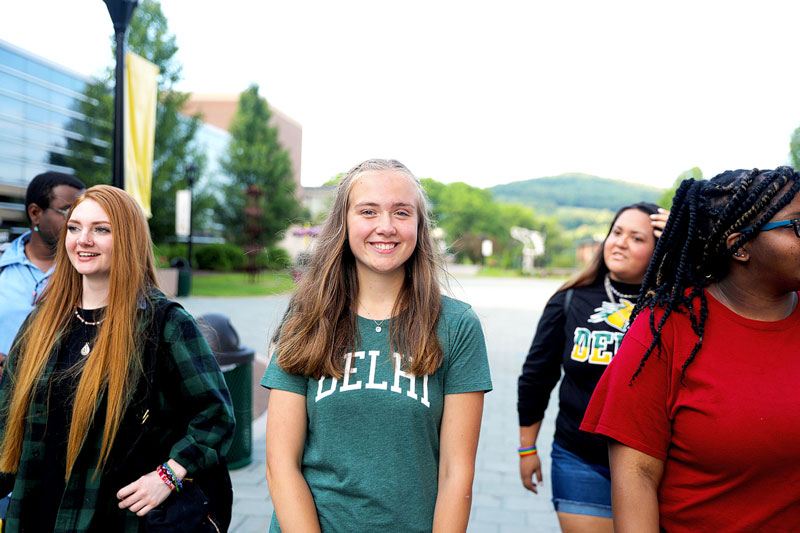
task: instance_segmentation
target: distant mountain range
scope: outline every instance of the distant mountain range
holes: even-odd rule
[[[560,207],[576,207],[615,210],[624,205],[645,201],[655,203],[665,190],[654,187],[578,173],[566,173],[557,176],[532,179],[494,186],[489,189],[497,201],[508,203],[520,203],[538,209]]]

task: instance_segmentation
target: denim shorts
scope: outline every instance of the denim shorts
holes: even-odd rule
[[[606,467],[591,464],[560,446],[554,442],[552,452],[551,476],[552,500],[556,511],[576,514],[612,518],[611,499],[610,469]]]

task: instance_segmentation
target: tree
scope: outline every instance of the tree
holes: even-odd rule
[[[85,86],[84,98],[79,100],[76,110],[87,118],[71,120],[68,130],[79,134],[79,136],[67,136],[65,140],[66,151],[51,152],[49,158],[51,164],[72,168],[77,176],[88,186],[106,183],[110,183],[112,174],[113,124],[114,102],[107,81],[97,80]]]
[[[432,213],[435,224],[445,230],[449,242],[458,259],[468,258],[473,262],[481,261],[481,240],[498,234],[496,226],[498,221],[493,209],[495,205],[490,192],[459,182],[447,185],[425,177],[421,182],[432,203]]]
[[[790,142],[790,164],[796,171],[800,171],[800,127],[797,127],[792,134]]]
[[[341,181],[345,176],[348,173],[344,172],[340,172],[323,183],[322,187],[331,186],[338,186]]]
[[[703,174],[699,167],[694,167],[683,172],[678,176],[670,189],[664,192],[657,202],[659,206],[665,209],[671,209],[673,198],[679,186],[684,180],[692,178],[696,180],[703,180]]]
[[[259,235],[250,235],[262,246],[268,246],[279,240],[280,234],[301,211],[294,195],[295,184],[293,180],[289,154],[279,143],[277,129],[268,124],[271,114],[266,100],[259,96],[259,86],[253,83],[240,97],[239,105],[230,127],[231,138],[225,155],[220,162],[224,172],[231,178],[231,183],[225,187],[225,202],[220,204],[218,209],[220,217],[231,239],[244,244],[248,238],[245,232],[245,190],[255,191],[254,187],[260,191],[260,197],[250,196],[255,205],[248,206],[248,216],[257,218],[249,224],[257,224],[261,231]]]
[[[188,117],[179,113],[189,95],[175,91],[174,86],[181,78],[182,65],[176,59],[178,48],[175,35],[169,33],[167,20],[157,0],[142,0],[133,15],[129,28],[128,49],[158,66],[160,70],[158,82],[159,96],[156,123],[151,204],[153,216],[149,222],[154,242],[163,242],[174,236],[175,194],[178,189],[185,187],[185,170],[191,162],[197,165],[201,177],[206,159],[194,142],[200,123],[198,117]],[[51,162],[75,169],[76,175],[89,186],[100,183],[110,183],[111,178],[113,115],[113,70],[110,66],[102,78],[88,85],[78,110],[87,117],[86,121],[76,119],[71,127],[82,135],[83,139],[67,137],[67,153],[51,154]],[[194,213],[206,211],[216,202],[208,187],[196,187]],[[115,43],[112,35],[111,58],[115,57]],[[197,227],[203,227],[203,221],[196,219]]]
[[[481,260],[481,240],[490,239],[494,242],[495,254],[508,258],[509,266],[521,264],[521,245],[510,237],[510,227],[521,226],[543,232],[547,235],[547,254],[544,258],[545,262],[549,261],[553,254],[562,252],[569,246],[563,242],[561,228],[554,219],[537,216],[531,208],[516,204],[502,204],[495,201],[490,190],[477,188],[461,182],[445,184],[427,178],[420,180],[432,204],[434,222],[445,231],[452,248],[458,258],[468,258],[475,263]]]

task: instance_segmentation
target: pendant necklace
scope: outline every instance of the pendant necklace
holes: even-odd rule
[[[48,278],[47,276],[43,277],[42,279],[37,281],[36,277],[33,272],[31,266],[26,264],[28,271],[35,284],[35,286],[32,295],[31,305],[34,306],[39,295],[39,288],[42,284],[46,282]]]
[[[622,293],[614,288],[611,283],[610,276],[607,272],[604,279],[604,286],[607,296],[609,300],[612,304],[616,304],[617,302],[613,295],[615,295],[621,299],[623,298],[630,300],[638,298],[639,294],[626,294]]]
[[[379,321],[371,318],[371,316],[367,317],[372,321],[374,322],[375,326],[375,331],[379,333],[382,331],[382,326],[386,319],[383,319]],[[369,315],[372,315],[363,303],[361,303],[362,306]]]
[[[98,326],[103,323],[106,317],[103,317],[102,319],[92,322],[85,320],[80,314],[77,307],[75,307],[74,312],[75,315],[78,319],[84,326],[84,329],[86,341],[84,345],[80,351],[81,355],[86,356],[91,352],[91,347],[89,341],[88,326]]]

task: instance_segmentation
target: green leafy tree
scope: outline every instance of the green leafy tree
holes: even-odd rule
[[[279,239],[281,231],[287,228],[294,217],[301,213],[294,193],[295,184],[293,180],[289,154],[279,143],[277,129],[268,124],[271,114],[266,100],[259,96],[259,86],[253,83],[240,97],[239,105],[230,127],[231,137],[227,152],[221,161],[221,166],[232,181],[225,188],[225,202],[219,205],[220,218],[232,240],[243,243],[250,239],[245,232],[245,207],[247,203],[245,192],[249,187],[256,186],[263,194],[256,199],[258,211],[248,210],[257,220],[249,224],[259,226],[261,233],[254,237],[261,246],[269,246]]]
[[[481,241],[486,238],[493,241],[495,254],[504,258],[505,266],[521,266],[521,244],[511,238],[509,229],[513,226],[520,226],[544,232],[547,239],[547,252],[543,262],[547,263],[554,254],[562,252],[569,247],[569,243],[564,243],[562,237],[563,232],[559,224],[553,219],[537,216],[531,208],[516,204],[503,204],[494,200],[491,191],[474,187],[464,183],[445,184],[426,178],[421,181],[431,201],[435,224],[445,230],[449,242],[458,259],[468,258],[474,262],[481,261]]]
[[[699,167],[694,167],[683,172],[678,176],[670,189],[664,192],[656,203],[661,207],[665,209],[671,209],[673,199],[676,192],[682,181],[692,178],[696,180],[703,180],[703,174]]]
[[[105,78],[89,83],[86,87],[82,98],[78,102],[76,109],[86,119],[73,119],[67,130],[78,134],[67,136],[65,140],[65,150],[51,152],[49,158],[51,164],[72,168],[77,176],[88,186],[111,182],[112,171],[113,129],[114,101],[109,86],[109,75],[107,72]]]
[[[795,170],[800,171],[800,127],[797,127],[792,134],[790,142],[790,148],[789,163]]]
[[[495,228],[496,220],[492,220],[492,202],[491,193],[460,182],[446,185],[431,179],[423,179],[421,181],[431,201],[434,220],[445,231],[451,247],[459,259],[467,258],[475,263],[481,260],[481,241],[496,234]]]
[[[151,203],[152,217],[149,225],[155,242],[164,242],[174,237],[175,194],[178,189],[185,188],[185,169],[193,162],[198,168],[198,175],[202,176],[205,158],[194,141],[200,123],[198,117],[188,117],[179,113],[189,95],[175,90],[174,86],[181,78],[182,66],[176,57],[178,50],[175,34],[170,34],[167,20],[157,0],[142,0],[134,12],[129,28],[127,49],[157,65],[161,71],[158,80],[158,105],[156,122]],[[111,65],[102,78],[88,85],[78,109],[88,120],[75,120],[71,128],[79,132],[82,138],[68,137],[66,141],[67,151],[51,154],[51,162],[75,169],[76,175],[89,186],[100,183],[110,183],[112,171],[112,151],[114,110],[113,97],[114,73]],[[209,187],[197,187],[194,206],[196,227],[201,228],[209,222],[201,215],[210,211],[216,201]],[[112,63],[115,56],[115,44],[112,36]]]
[[[323,183],[322,187],[329,186],[338,186],[339,184],[346,174],[346,172],[340,172],[329,179],[325,182]]]

